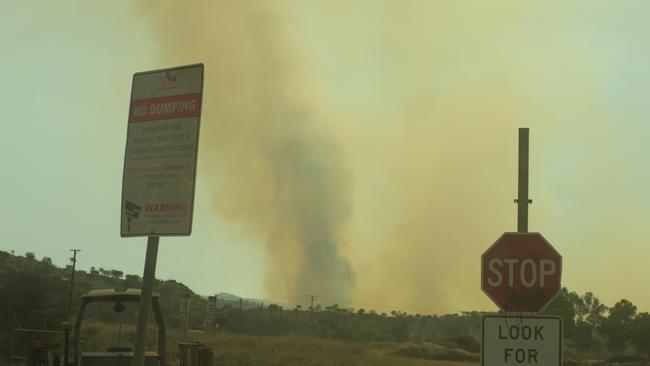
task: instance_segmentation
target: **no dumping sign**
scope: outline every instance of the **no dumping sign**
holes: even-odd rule
[[[126,148],[124,162],[121,208],[121,236],[159,236],[191,234],[199,131],[202,100],[204,65],[198,64],[168,69],[143,72],[134,74],[128,120]]]

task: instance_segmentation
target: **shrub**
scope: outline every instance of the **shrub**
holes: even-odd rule
[[[480,345],[477,340],[470,336],[459,336],[454,338],[454,340],[458,347],[463,350],[472,353],[480,353]]]

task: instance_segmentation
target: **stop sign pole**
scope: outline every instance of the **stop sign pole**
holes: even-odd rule
[[[519,128],[518,174],[518,195],[514,202],[518,204],[517,225],[517,233],[504,233],[482,256],[481,263],[482,281],[481,288],[505,314],[485,315],[482,322],[481,366],[517,365],[522,366],[562,366],[562,318],[534,315],[542,311],[560,291],[562,258],[556,250],[545,240],[541,233],[528,233],[528,205],[533,202],[528,198],[529,170],[529,128]],[[506,314],[514,312],[527,314],[529,315],[510,316]]]
[[[528,204],[533,202],[528,198],[529,178],[529,128],[519,128],[518,175],[518,197],[515,201],[518,205],[518,210],[517,231],[523,233],[528,232]]]

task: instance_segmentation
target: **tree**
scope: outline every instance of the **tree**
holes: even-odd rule
[[[51,258],[46,256],[43,257],[41,262],[46,265],[50,265],[50,267],[53,263]]]
[[[110,270],[110,276],[116,279],[120,279],[122,278],[124,273],[122,271],[113,269],[114,270]]]
[[[300,305],[296,305],[295,310],[294,308],[295,314],[295,319],[297,322],[298,318],[298,313],[301,308],[301,306]]]
[[[333,304],[329,306],[325,306],[325,310],[328,311],[335,312],[339,310],[339,308],[338,304]]]
[[[127,274],[125,277],[124,286],[127,288],[140,288],[141,286],[141,280],[139,276],[137,275]]]
[[[604,314],[607,310],[606,306],[600,303],[600,300],[590,292],[586,292],[583,297],[573,298],[576,316],[576,323],[575,330],[572,341],[574,346],[580,355],[587,351],[599,348],[600,344],[599,340],[594,335],[594,331],[600,327],[605,318]]]
[[[576,314],[579,320],[584,320],[593,327],[595,328],[599,328],[605,318],[604,314],[607,312],[608,308],[604,304],[600,303],[599,298],[595,296],[592,292],[586,292],[583,296],[579,301],[579,305],[576,309]]]
[[[583,320],[577,320],[574,335],[572,342],[581,359],[584,352],[595,349],[598,343],[596,338],[594,336],[593,328],[590,324]]]
[[[408,321],[408,317],[405,312],[397,311],[391,311],[393,318],[390,319],[390,331],[392,336],[394,340],[398,342],[402,342],[407,340],[409,335]]]
[[[575,317],[576,319],[576,307],[578,307],[580,303],[580,297],[574,292],[569,292],[567,288],[563,287],[558,295],[547,307],[542,314],[549,315],[557,315],[562,317],[564,325],[564,334],[569,338],[573,338],[576,326]]]
[[[599,328],[601,332],[607,339],[607,346],[610,351],[615,352],[622,352],[632,335],[632,324],[638,308],[629,301],[625,299],[623,299],[618,302],[610,309],[608,317],[602,321],[602,325]]]
[[[630,341],[637,351],[637,352],[646,356],[646,357],[650,357],[650,316],[647,312],[643,312],[638,314],[634,319],[632,326],[632,332]]]
[[[28,260],[35,260],[35,254],[32,252],[27,252],[26,251],[25,256]]]

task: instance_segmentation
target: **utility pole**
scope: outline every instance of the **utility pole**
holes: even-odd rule
[[[73,257],[71,258],[72,262],[72,271],[71,276],[70,291],[69,300],[68,315],[70,318],[72,311],[73,293],[75,276],[76,260],[77,252],[81,252],[81,249],[71,249],[69,250],[73,252]]]
[[[69,362],[69,339],[70,331],[72,328],[71,318],[74,286],[74,281],[76,264],[76,260],[77,252],[81,252],[81,249],[69,249],[73,252],[72,263],[72,269],[70,286],[70,290],[68,312],[68,320],[64,322],[63,326],[64,330],[64,366],[68,366]]]
[[[518,197],[515,201],[518,205],[517,227],[517,231],[523,233],[528,232],[528,205],[532,203],[532,200],[528,198],[529,182],[529,128],[519,128],[519,140],[518,163]]]
[[[312,327],[313,325],[313,321],[314,303],[314,299],[318,297],[319,296],[313,295],[308,295],[306,296],[311,298],[310,315],[310,323]]]
[[[242,299],[240,296],[239,303],[239,310],[242,311]]]
[[[181,298],[179,316],[179,324],[181,328],[184,342],[186,340],[187,332],[189,325],[189,318],[191,299],[189,296],[184,296],[186,297]]]

